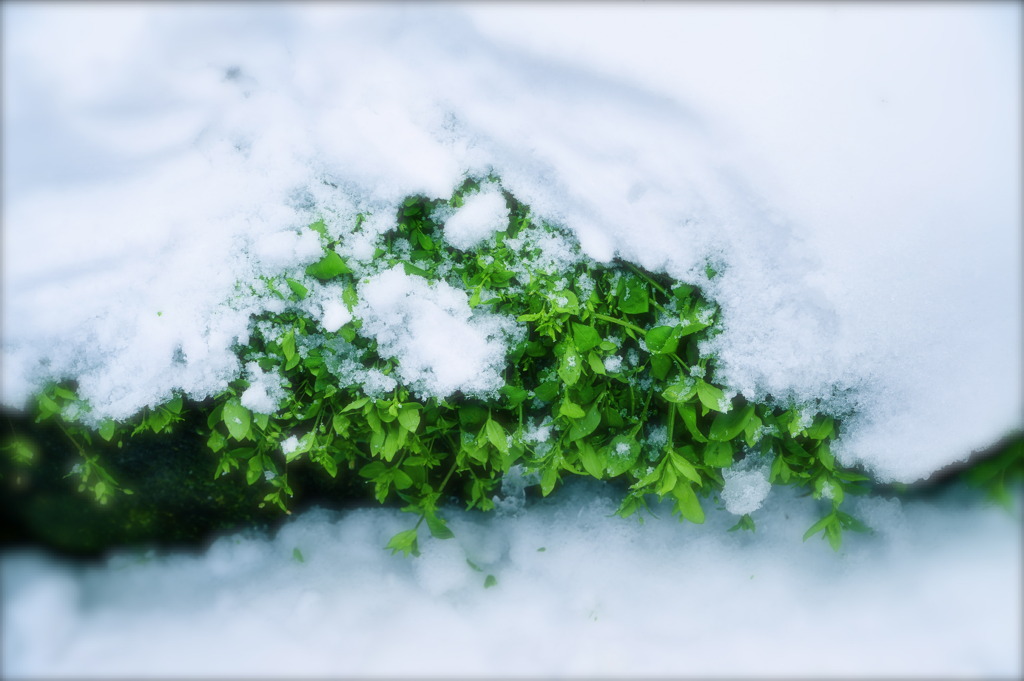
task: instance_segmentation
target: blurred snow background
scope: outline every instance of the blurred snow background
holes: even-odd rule
[[[257,302],[236,294],[236,282],[310,262],[318,256],[300,230],[322,211],[341,221],[368,210],[384,223],[407,194],[447,197],[467,173],[497,172],[510,190],[542,216],[573,229],[591,258],[621,257],[693,281],[709,258],[725,272],[708,289],[724,310],[718,379],[746,395],[821,399],[854,412],[838,450],[844,462],[865,464],[883,479],[914,482],[1020,426],[1020,7],[1013,4],[861,5],[459,5],[455,6],[8,4],[3,5],[3,402],[18,407],[43,380],[73,376],[100,412],[123,417],[180,389],[202,398],[244,370],[231,352]],[[36,556],[4,558],[4,673],[111,671],[537,672],[1019,673],[1019,524],[992,511],[925,503],[878,518],[879,533],[838,556],[798,537],[813,518],[770,497],[753,538],[661,521],[638,528],[604,517],[592,490],[516,518],[465,519],[464,541],[506,542],[490,554],[500,585],[483,591],[457,543],[430,545],[420,562],[394,561],[378,548],[403,522],[380,509],[334,520],[318,514],[300,518],[275,540],[225,540],[198,558],[179,556],[83,573]],[[289,536],[321,536],[308,564],[292,565]],[[525,556],[549,531],[566,551]],[[568,645],[554,649],[555,631],[568,632]],[[793,652],[802,635],[820,644]]]

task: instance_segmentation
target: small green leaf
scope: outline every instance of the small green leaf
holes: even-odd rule
[[[818,414],[812,425],[806,429],[807,436],[816,440],[823,440],[829,437],[834,432],[834,421],[831,417]]]
[[[560,385],[557,381],[547,381],[540,384],[534,391],[534,395],[543,402],[552,402],[559,393]]]
[[[211,452],[216,453],[220,451],[227,444],[227,440],[219,430],[214,430],[210,435],[207,441],[207,445]]]
[[[667,326],[660,326],[650,329],[645,335],[645,342],[649,351],[653,354],[671,354],[675,352],[678,346],[679,338],[674,332],[674,328]]]
[[[834,470],[834,458],[827,441],[822,441],[815,450],[815,454],[822,463],[825,468],[830,471]]]
[[[396,534],[390,539],[385,548],[392,550],[392,556],[400,551],[406,556],[410,554],[417,557],[419,554],[417,538],[417,529],[413,528]]]
[[[640,445],[631,437],[627,435],[619,435],[613,439],[607,449],[606,458],[609,477],[615,477],[631,469],[635,463],[640,453]]]
[[[529,392],[525,389],[517,386],[505,385],[500,390],[506,397],[508,401],[508,406],[515,407],[524,402],[529,396]]]
[[[691,380],[683,380],[666,388],[662,393],[663,398],[667,401],[673,403],[681,403],[689,401],[696,393],[696,383]]]
[[[588,443],[580,440],[577,444],[580,454],[580,460],[585,470],[593,477],[599,480],[603,478],[605,466],[605,461],[598,451]]]
[[[701,485],[702,480],[694,465],[677,451],[670,451],[669,456],[674,468],[683,476],[696,484]],[[692,448],[687,447],[683,449],[692,452]]]
[[[572,402],[567,398],[561,402],[559,409],[560,414],[571,419],[579,419],[585,416],[584,410],[578,405]]]
[[[587,410],[583,417],[575,421],[570,429],[569,437],[569,441],[575,441],[588,436],[599,426],[601,419],[601,411],[596,401]]]
[[[298,547],[293,548],[292,557],[296,562],[300,563],[304,563],[305,561],[304,557],[302,553]]]
[[[721,389],[698,378],[696,388],[698,397],[701,402],[707,409],[722,412],[728,411],[729,407],[725,402],[724,394]]]
[[[571,386],[575,384],[580,378],[582,371],[582,359],[576,351],[575,347],[570,343],[559,364],[558,373],[566,385]]]
[[[76,394],[72,391],[68,389],[58,385],[53,387],[54,394],[66,400],[74,401],[78,399]]]
[[[597,346],[601,341],[600,334],[591,326],[573,322],[572,326],[574,343],[577,349],[581,353],[585,353]]]
[[[727,413],[718,413],[712,422],[709,432],[709,439],[720,441],[728,441],[733,439],[743,432],[748,422],[754,413],[754,405],[748,405],[740,409],[735,409]]]
[[[336,252],[332,251],[316,263],[309,265],[306,269],[307,274],[323,281],[331,279],[341,274],[346,274],[351,273],[351,270],[346,264],[342,258]]]
[[[489,418],[485,425],[486,435],[489,442],[500,452],[504,454],[508,454],[508,446],[507,437],[505,431],[499,423]]]
[[[230,400],[224,404],[223,413],[223,420],[231,436],[236,440],[242,440],[249,434],[251,426],[251,415],[249,411],[235,400]]]
[[[697,422],[696,405],[693,403],[678,403],[676,406],[678,412],[681,416],[687,429],[696,442],[703,443],[708,441],[706,437],[701,433]]]
[[[803,535],[803,541],[805,541],[815,534],[831,525],[836,519],[835,513],[833,513],[822,518],[811,526]]]
[[[302,284],[296,280],[291,278],[286,278],[286,283],[299,300],[304,300],[308,294],[308,289]]]
[[[281,338],[280,343],[284,357],[288,361],[292,360],[296,353],[295,348],[295,343],[294,332],[290,331]]]
[[[439,539],[449,539],[454,537],[454,534],[442,518],[433,513],[425,513],[425,519],[432,536]]]
[[[252,485],[262,477],[264,472],[260,456],[254,456],[249,459],[246,472],[246,479],[248,484]]]
[[[544,497],[548,496],[553,489],[558,480],[558,470],[556,466],[550,465],[542,471],[541,480],[541,490]]]
[[[493,575],[489,574],[485,577],[484,584],[484,588],[489,588],[493,587],[497,585],[497,578]]]
[[[672,367],[672,360],[669,355],[661,354],[657,354],[650,357],[651,371],[652,376],[660,381],[666,379]]]
[[[701,524],[705,521],[705,516],[697,496],[689,482],[679,481],[673,491],[677,503],[676,507],[683,518],[697,524]]]
[[[100,435],[104,440],[109,442],[113,437],[115,433],[115,424],[113,420],[109,419],[105,419],[101,424],[98,430]]]
[[[398,416],[398,420],[402,427],[411,432],[415,432],[420,422],[420,410],[410,405],[404,405],[399,409]]]
[[[338,470],[337,463],[331,455],[324,455],[319,458],[319,462],[328,474],[333,478],[337,477]]]
[[[726,468],[732,465],[733,461],[733,451],[731,443],[727,441],[723,442],[709,442],[704,449],[704,460],[707,465],[718,468]]]
[[[618,310],[628,314],[642,314],[649,311],[649,299],[645,284],[640,278],[632,275],[626,275],[618,281]]]
[[[591,369],[595,374],[602,375],[606,375],[606,370],[602,360],[596,351],[591,350],[587,356],[588,363]]]

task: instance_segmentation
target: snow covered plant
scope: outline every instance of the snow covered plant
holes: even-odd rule
[[[625,517],[645,510],[651,498],[670,499],[680,519],[701,524],[708,500],[717,499],[740,518],[735,529],[755,529],[750,514],[759,508],[773,483],[805,488],[829,510],[807,533],[820,533],[837,549],[844,529],[866,529],[840,507],[868,478],[838,465],[829,449],[839,427],[835,417],[807,406],[752,403],[713,381],[715,361],[704,342],[716,332],[717,308],[695,287],[623,262],[598,263],[585,258],[570,233],[533,218],[528,208],[490,179],[467,181],[448,202],[408,196],[392,221],[364,214],[347,222],[326,216],[310,226],[322,245],[323,257],[304,268],[240,285],[238,296],[262,301],[260,313],[252,316],[249,340],[236,348],[243,372],[216,397],[199,402],[179,395],[124,422],[104,420],[89,424],[89,406],[76,395],[73,384],[54,385],[38,396],[38,420],[56,419],[81,448],[81,484],[105,504],[120,487],[89,447],[94,433],[112,445],[143,431],[166,433],[190,411],[212,454],[208,475],[265,487],[262,503],[287,511],[295,492],[289,478],[300,467],[355,480],[380,503],[397,502],[420,518],[416,526],[390,539],[392,550],[417,554],[417,534],[423,522],[435,537],[451,536],[440,509],[454,497],[472,509],[493,509],[503,477],[523,470],[546,497],[568,476],[587,476],[620,484],[624,495],[618,513]]]

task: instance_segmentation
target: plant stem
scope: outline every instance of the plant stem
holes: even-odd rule
[[[592,316],[599,319],[616,324],[632,330],[640,334],[646,334],[645,330],[628,322],[606,315],[594,312]]]

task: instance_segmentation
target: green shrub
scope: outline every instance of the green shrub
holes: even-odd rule
[[[117,445],[143,432],[168,433],[189,413],[215,459],[214,477],[243,476],[250,487],[263,487],[261,503],[287,513],[295,493],[289,477],[298,467],[316,467],[324,476],[358,478],[367,494],[382,503],[396,502],[420,518],[414,528],[396,535],[388,545],[392,550],[416,554],[418,529],[424,521],[434,537],[452,536],[439,509],[453,495],[471,508],[490,510],[502,479],[515,466],[533,479],[546,496],[568,475],[618,481],[624,492],[619,514],[626,517],[646,509],[649,498],[670,498],[680,519],[701,524],[707,499],[724,489],[723,470],[748,457],[765,463],[772,484],[795,485],[826,501],[829,512],[810,529],[838,549],[844,529],[866,529],[840,508],[847,493],[862,491],[866,476],[837,465],[829,448],[841,424],[835,415],[816,413],[812,405],[749,403],[713,382],[714,357],[704,353],[704,341],[716,333],[717,309],[697,288],[622,262],[603,264],[585,259],[568,231],[533,219],[527,207],[505,192],[509,224],[473,251],[456,250],[443,239],[442,222],[481,182],[468,180],[448,202],[410,196],[401,207],[394,229],[376,238],[376,252],[368,263],[345,257],[347,241],[365,229],[362,216],[351,225],[313,223],[324,250],[323,258],[300,271],[264,279],[241,292],[278,301],[252,319],[250,340],[236,350],[244,366],[280,377],[281,399],[272,414],[255,413],[242,405],[252,376],[236,379],[215,399],[196,402],[179,395],[124,422],[103,421],[86,426],[90,409],[70,383],[49,386],[37,397],[36,420],[57,422],[80,451],[79,482],[101,504],[124,492],[90,446],[96,438]],[[470,307],[518,320],[520,332],[509,335],[502,387],[492,394],[435,396],[397,379],[399,358],[384,356],[372,336],[362,335],[359,314],[330,334],[309,311],[308,298],[329,289],[338,293],[349,313],[358,312],[359,282],[395,265],[414,275],[464,291]],[[8,447],[16,457],[29,457],[28,448],[15,442]],[[754,521],[745,514],[733,529],[754,529]],[[365,385],[368,375],[377,376],[376,389]]]

